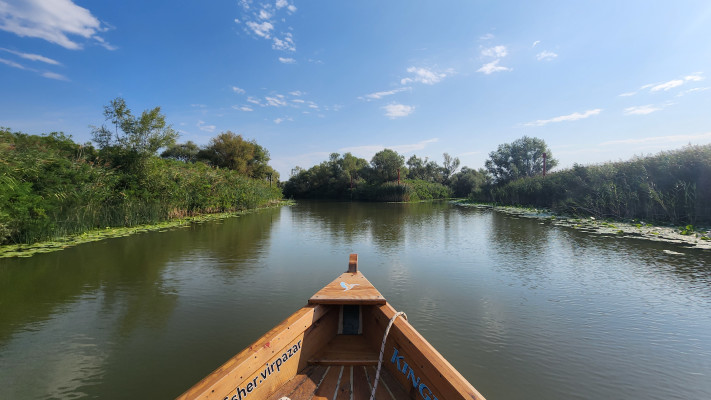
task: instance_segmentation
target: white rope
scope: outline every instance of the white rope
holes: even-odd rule
[[[389,331],[394,322],[397,317],[402,315],[406,320],[407,318],[405,313],[401,311],[396,313],[390,320],[384,334],[380,352],[378,365],[377,369],[374,383],[372,389],[370,400],[374,400],[377,387],[379,380],[382,363],[386,341]]]

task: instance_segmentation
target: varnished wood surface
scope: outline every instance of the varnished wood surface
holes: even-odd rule
[[[278,400],[283,397],[287,397],[292,400],[369,400],[376,371],[375,366],[333,365],[328,366],[314,365],[308,367],[267,398],[269,400]],[[394,400],[409,399],[410,395],[404,391],[397,381],[391,376],[389,372],[382,369],[375,397],[376,400]]]
[[[421,395],[417,392],[419,388],[411,380],[420,378],[420,383],[425,383],[438,399],[473,400],[484,400],[483,396],[418,332],[403,317],[397,317],[390,331],[386,342],[383,365],[398,382],[400,386],[406,388],[410,393],[410,398],[414,399]],[[380,347],[386,326],[396,311],[390,304],[363,308],[364,334],[371,344]],[[394,349],[398,349],[399,363],[391,362],[394,354]]]
[[[323,349],[312,357],[308,362],[309,364],[330,365],[377,365],[379,352],[371,346],[364,336],[360,335],[336,335],[330,342],[325,345]]]
[[[317,329],[320,319],[326,315],[331,315],[330,320],[337,321],[337,316],[333,318],[336,313],[329,313],[333,307],[323,306],[306,306],[290,316],[260,338],[256,342],[233,357],[213,372],[184,393],[177,399],[223,399],[234,394],[236,388],[243,387],[256,377],[258,379],[260,371],[272,363],[286,351],[296,345],[301,346],[295,356],[294,360],[289,359],[277,373],[261,381],[254,381],[256,388],[250,391],[251,398],[256,399],[268,395],[293,377],[305,364],[305,358],[302,362],[302,355],[309,357],[319,349],[323,340],[329,340],[335,333],[335,326],[322,329]],[[330,328],[331,333],[321,334]],[[303,339],[310,336],[315,339],[307,340]]]
[[[349,304],[372,305],[376,304],[381,305],[386,303],[385,299],[380,293],[365,277],[361,272],[352,273],[346,272],[320,290],[308,300],[308,304],[340,304],[345,305]]]

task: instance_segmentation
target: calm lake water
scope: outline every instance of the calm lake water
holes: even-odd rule
[[[89,398],[174,398],[307,302],[308,297],[347,269],[348,253],[359,253],[360,269],[396,309],[406,311],[409,320],[487,399],[711,399],[711,253],[672,245],[588,234],[544,222],[442,203],[402,204],[302,203],[292,207],[266,210],[246,216],[184,228],[102,241],[25,259],[0,259],[0,399]]]

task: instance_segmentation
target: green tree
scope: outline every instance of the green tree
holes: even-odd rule
[[[135,117],[127,106],[123,98],[118,97],[110,102],[104,109],[105,119],[113,124],[113,130],[103,125],[99,127],[93,127],[92,134],[93,139],[104,153],[109,155],[116,162],[121,165],[130,167],[135,162],[143,160],[155,154],[159,149],[173,144],[178,136],[171,126],[166,124],[165,115],[161,114],[159,107],[143,111],[140,117]]]
[[[551,170],[558,164],[558,160],[554,159],[550,150],[542,139],[525,136],[509,144],[503,144],[498,146],[497,150],[490,153],[489,158],[485,163],[486,168],[493,177],[495,183],[500,184],[506,183],[524,177],[528,177],[542,174],[543,170],[543,154],[546,153],[547,157],[547,169]]]
[[[211,165],[236,171],[241,174],[247,176],[257,179],[266,179],[270,176],[278,179],[278,174],[267,164],[270,159],[269,152],[263,147],[259,145],[253,140],[245,140],[242,136],[229,131],[224,131],[216,137],[211,139],[210,143],[198,153],[197,158],[208,161]]]
[[[161,158],[173,159],[184,162],[195,162],[197,158],[200,148],[193,141],[189,141],[185,143],[170,145],[166,150],[161,153]]]
[[[444,160],[442,170],[443,177],[445,182],[449,182],[450,178],[456,171],[459,168],[460,162],[459,158],[455,157],[451,157],[448,153],[443,153]]]
[[[482,187],[487,183],[487,171],[484,169],[474,170],[476,169],[471,169],[465,166],[458,172],[451,176],[450,186],[454,193],[454,196],[459,197],[468,197],[472,195],[478,195],[481,191]]]
[[[368,180],[372,183],[380,183],[398,180],[398,171],[400,171],[400,176],[403,177],[407,175],[407,170],[405,167],[405,163],[404,156],[399,155],[398,153],[390,149],[384,149],[374,155],[370,162],[370,176]]]

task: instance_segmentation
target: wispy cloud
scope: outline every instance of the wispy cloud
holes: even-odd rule
[[[481,51],[481,55],[489,57],[501,58],[505,57],[508,53],[507,49],[506,47],[502,45],[498,45],[490,48],[486,48]]]
[[[296,63],[296,60],[293,58],[289,58],[279,57],[278,59],[281,63],[288,64],[292,64]]]
[[[51,72],[44,72],[40,75],[46,78],[51,79],[65,81],[69,81],[69,79],[65,76],[57,73]]]
[[[216,126],[214,125],[208,125],[204,122],[206,121],[199,120],[197,124],[196,125],[201,131],[210,132],[214,132],[216,128]]]
[[[660,107],[649,104],[650,105],[637,106],[629,107],[624,110],[624,115],[645,115],[650,114],[654,112],[662,110],[662,108]]]
[[[394,103],[385,106],[382,108],[386,111],[385,115],[392,119],[404,117],[409,115],[414,112],[414,107],[412,106]]]
[[[601,145],[608,145],[653,144],[678,143],[686,143],[702,141],[711,140],[711,131],[706,133],[691,135],[682,135],[660,136],[621,140],[609,141],[601,143]]]
[[[369,94],[359,97],[360,100],[364,100],[369,101],[383,99],[381,98],[389,96],[405,91],[412,89],[409,87],[403,87],[401,88],[393,89],[393,90],[377,92]]]
[[[16,62],[6,59],[0,58],[0,63],[7,65],[11,67],[23,70],[28,71],[34,72],[45,78],[64,81],[69,81],[69,79],[65,76],[57,73],[45,71],[46,72],[35,70],[37,69],[29,68]]]
[[[684,84],[684,80],[677,79],[660,84],[651,87],[650,92],[655,92],[663,90],[663,91],[667,91],[673,88],[680,86]]]
[[[8,31],[22,37],[40,38],[68,49],[77,50],[83,48],[82,44],[70,38],[70,36],[82,38],[95,41],[100,45],[108,49],[115,49],[97,34],[108,30],[88,9],[76,5],[72,0],[24,0],[22,1],[0,1],[0,30]]]
[[[490,33],[487,33],[487,34],[480,36],[480,38],[479,39],[483,41],[488,40],[490,40],[494,38],[494,35]]]
[[[53,65],[62,65],[57,61],[44,56],[35,54],[25,53],[4,48],[0,48],[0,52],[1,51],[7,52],[28,60],[42,62]]]
[[[245,90],[236,86],[232,86],[233,93],[234,92],[240,94],[244,94],[245,92]]]
[[[553,123],[569,121],[574,121],[591,117],[600,114],[602,111],[602,109],[594,109],[592,110],[588,110],[582,113],[577,112],[567,115],[560,116],[549,119],[543,120],[538,120],[530,122],[524,124],[524,126],[544,126],[550,123]]]
[[[536,47],[537,45],[541,43],[541,41],[539,40],[537,40],[533,42],[532,47]]]
[[[20,64],[13,61],[0,58],[0,63],[2,63],[14,68],[25,70],[27,70],[28,69],[24,66]]]
[[[649,93],[660,92],[665,92],[678,87],[684,85],[689,82],[699,82],[704,80],[705,78],[701,72],[698,72],[693,74],[685,76],[682,78],[675,79],[668,81],[660,83],[654,83],[646,84],[640,87],[637,91],[627,92],[621,94],[618,96],[624,97],[628,97],[636,95],[640,91],[649,89]]]
[[[287,105],[286,101],[284,99],[285,96],[281,95],[276,95],[274,96],[265,96],[266,104],[269,106],[278,107],[282,107]]]
[[[249,29],[255,34],[260,37],[267,39],[271,39],[271,32],[274,28],[273,24],[266,21],[259,23],[253,21],[249,21],[245,23]]]
[[[484,64],[479,70],[478,68],[477,72],[481,72],[487,75],[491,74],[495,72],[507,71],[511,71],[513,69],[506,67],[497,65],[501,61],[498,59],[486,64]]]
[[[272,47],[276,50],[289,51],[293,52],[296,51],[295,44],[293,39],[293,35],[290,33],[286,33],[284,37],[280,39],[276,37],[273,38],[273,43]]]
[[[558,57],[559,56],[555,53],[550,51],[542,51],[536,55],[537,60],[540,61],[549,61],[554,59]]]
[[[231,107],[234,108],[234,109],[246,112],[252,112],[253,110],[251,107],[247,106],[235,106],[237,105]]]
[[[439,82],[449,75],[453,74],[453,70],[450,69],[445,71],[435,71],[431,69],[427,68],[420,68],[412,66],[407,69],[407,72],[411,74],[411,76],[406,78],[401,79],[401,84],[406,85],[410,83],[415,82],[431,85]]]
[[[244,30],[258,38],[271,40],[273,50],[295,52],[296,48],[291,28],[279,29],[277,27],[286,23],[287,16],[293,14],[297,9],[292,3],[287,0],[278,0],[275,2],[262,0],[255,2],[248,0],[242,0],[238,3],[242,6],[242,13],[239,18],[234,19],[235,23],[240,24],[244,24]]]

